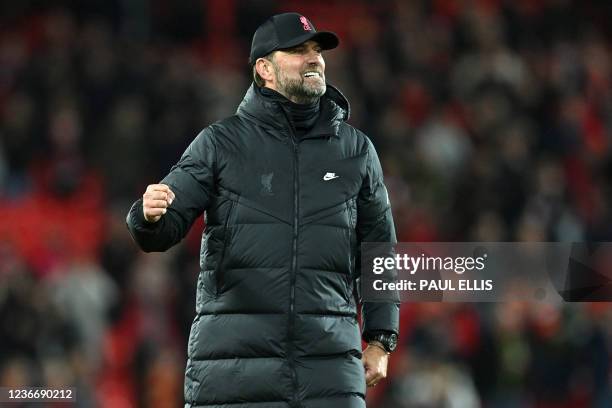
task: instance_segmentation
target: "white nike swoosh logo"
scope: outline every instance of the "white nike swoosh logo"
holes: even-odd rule
[[[328,173],[324,175],[323,178],[324,181],[328,181],[337,178],[339,178],[340,177],[334,174],[336,173]]]

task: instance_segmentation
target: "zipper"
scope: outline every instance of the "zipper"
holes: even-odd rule
[[[292,146],[294,169],[294,203],[293,235],[292,242],[292,261],[290,275],[290,298],[288,322],[287,335],[287,355],[290,368],[290,372],[293,389],[293,395],[290,404],[291,408],[301,408],[301,404],[298,400],[299,389],[297,377],[296,366],[294,358],[293,340],[295,321],[295,291],[297,268],[297,248],[299,233],[299,141],[292,121],[287,111],[281,105],[281,109],[287,121],[290,132],[290,138]]]
[[[290,367],[292,384],[294,394],[292,400],[294,407],[300,407],[298,400],[298,384],[293,351],[293,340],[295,321],[295,291],[297,268],[297,248],[299,232],[299,153],[298,142],[293,134],[290,140],[292,140],[294,159],[294,209],[292,251],[292,261],[290,277],[290,300],[288,322],[288,359]]]

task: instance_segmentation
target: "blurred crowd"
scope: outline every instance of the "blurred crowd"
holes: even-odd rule
[[[341,47],[325,54],[328,81],[341,89],[351,102],[351,123],[371,136],[381,158],[400,241],[612,241],[612,25],[612,4],[607,0],[482,0],[382,1],[93,0],[22,1],[0,3],[0,386],[78,386],[78,406],[127,407],[180,407],[187,337],[193,315],[202,219],[198,221],[185,241],[167,253],[145,255],[137,249],[124,227],[127,210],[149,184],[161,180],[192,139],[204,127],[234,112],[251,81],[247,60],[252,33],[258,25],[275,12],[298,11],[308,16],[318,27],[338,32]],[[520,303],[478,304],[409,303],[402,306],[400,348],[392,357],[389,380],[368,392],[371,408],[498,407],[611,407],[612,307],[605,303],[531,305]]]

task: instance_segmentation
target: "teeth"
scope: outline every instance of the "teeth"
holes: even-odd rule
[[[305,77],[318,76],[320,76],[318,72],[308,72],[304,74]]]

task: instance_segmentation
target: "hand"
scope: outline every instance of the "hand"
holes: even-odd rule
[[[175,195],[167,185],[163,184],[152,184],[147,186],[147,188],[143,196],[143,211],[144,217],[147,222],[154,223],[158,221],[166,213],[167,209],[171,204],[175,197]]]
[[[362,360],[365,370],[365,377],[367,387],[372,387],[387,376],[388,354],[384,349],[382,345],[375,345],[369,344],[363,353]]]

